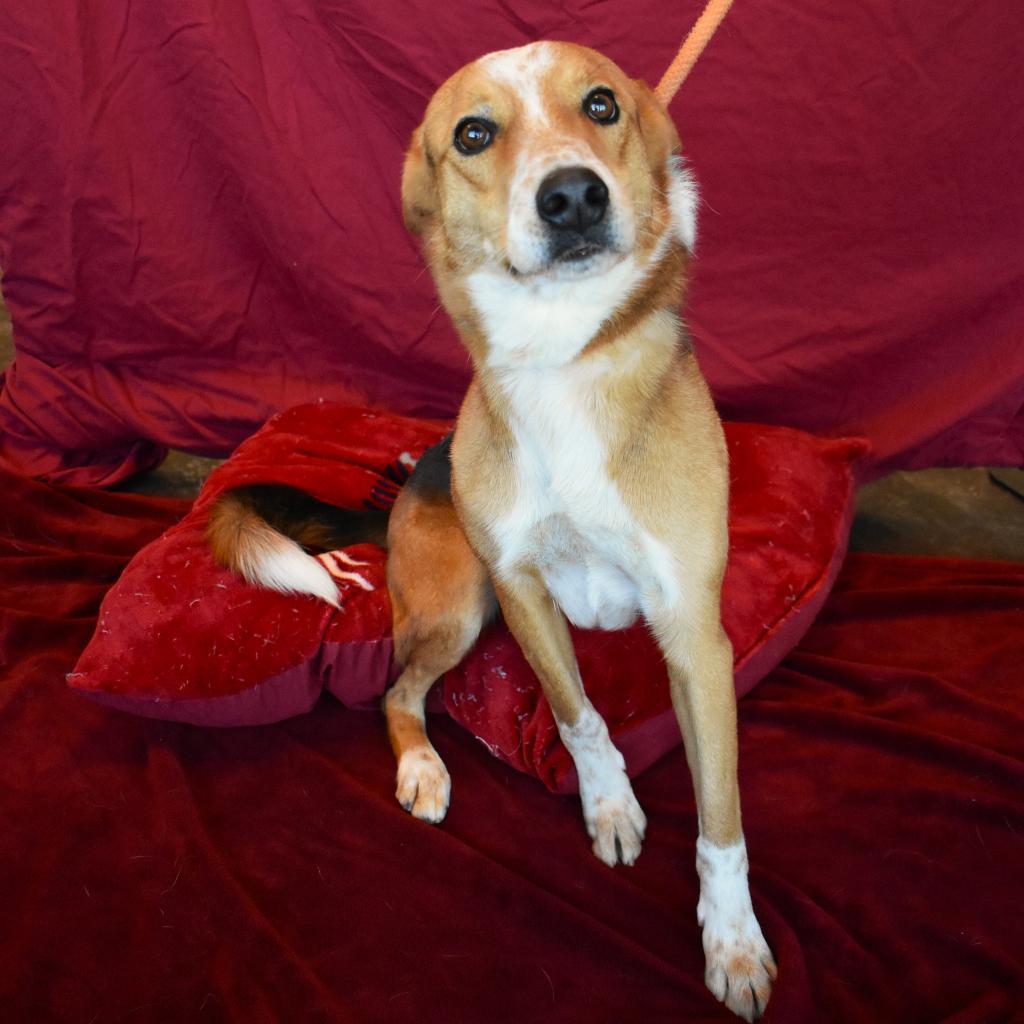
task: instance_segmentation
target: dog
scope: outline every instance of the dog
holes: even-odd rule
[[[441,822],[449,805],[451,778],[425,732],[424,702],[431,685],[470,650],[485,623],[499,610],[537,676],[577,769],[583,814],[595,854],[608,865],[635,863],[647,824],[605,723],[585,695],[567,625],[620,630],[643,616],[663,652],[697,799],[699,902],[708,989],[748,1021],[763,1013],[777,970],[751,905],[737,775],[737,733],[731,645],[721,625],[720,595],[727,554],[727,456],[721,426],[678,314],[695,237],[697,189],[682,159],[676,126],[650,90],[593,50],[564,43],[541,42],[483,57],[458,71],[434,95],[408,149],[402,175],[402,210],[408,229],[420,238],[440,296],[471,358],[474,373],[452,435],[423,455],[386,522],[387,578],[394,616],[394,651],[402,672],[383,700],[388,732],[398,762],[396,798],[423,821]],[[341,548],[384,528],[284,488],[248,488],[223,495],[212,511],[208,535],[215,558],[257,584],[335,599],[334,576],[359,579]],[[335,552],[315,560],[304,548]]]

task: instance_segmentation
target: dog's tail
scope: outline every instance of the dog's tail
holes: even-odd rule
[[[205,534],[215,560],[221,565],[235,571],[250,583],[287,593],[310,594],[337,607],[337,588],[331,574],[309,551],[331,551],[362,542],[386,544],[388,511],[350,511],[319,501],[299,489],[283,485],[257,484],[230,490],[217,498],[211,510]]]

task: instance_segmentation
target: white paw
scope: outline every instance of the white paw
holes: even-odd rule
[[[444,819],[449,805],[451,786],[449,773],[437,753],[430,747],[421,747],[402,754],[398,765],[396,797],[401,806],[419,819],[436,824]]]
[[[751,917],[752,929],[731,930],[730,935],[716,935],[705,926],[703,937],[706,961],[705,982],[710,991],[734,1013],[747,1021],[754,1021],[762,1015],[767,1004],[777,971],[774,959],[755,918]]]
[[[697,909],[706,961],[705,982],[710,991],[734,1013],[749,1022],[763,1015],[777,972],[777,967],[752,908],[748,887],[746,850],[743,840],[731,847],[719,848],[699,838],[697,862],[701,881],[701,894]]]
[[[605,723],[589,701],[585,701],[581,712],[574,726],[559,726],[560,734],[576,765],[585,824],[593,842],[593,853],[611,867],[621,862],[631,866],[639,856],[646,827],[646,818],[633,793],[622,755],[611,741]]]
[[[595,855],[607,865],[614,866],[620,862],[626,865],[633,865],[640,854],[647,822],[645,815],[634,795],[626,777],[623,772],[624,786],[612,794],[600,792],[595,795],[582,793],[585,823],[589,834],[594,841],[592,848]]]

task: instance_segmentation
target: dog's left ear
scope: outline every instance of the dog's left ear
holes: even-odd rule
[[[403,216],[406,227],[412,234],[421,235],[438,208],[438,197],[433,164],[426,148],[424,128],[420,126],[414,133],[404,161],[401,192]]]
[[[678,155],[681,150],[681,144],[675,124],[668,112],[643,80],[634,80],[634,93],[637,103],[637,116],[640,133],[647,151],[650,166],[654,171],[665,167],[670,156]]]
[[[696,242],[698,194],[697,184],[682,158],[680,138],[674,122],[665,107],[644,82],[638,80],[634,82],[637,103],[637,115],[639,130],[646,149],[650,169],[655,180],[668,199],[675,235],[690,253],[694,252]]]

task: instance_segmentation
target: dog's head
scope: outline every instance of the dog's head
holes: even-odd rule
[[[647,86],[626,76],[614,63],[593,50],[566,43],[543,42],[488,55],[460,69],[433,96],[421,126],[415,131],[405,162],[402,186],[404,216],[409,230],[425,236],[435,257],[442,254],[447,268],[467,274],[484,268],[520,279],[572,280],[602,274],[627,257],[643,263],[675,239],[692,250],[695,231],[696,191],[679,158],[679,138],[671,119]]]

